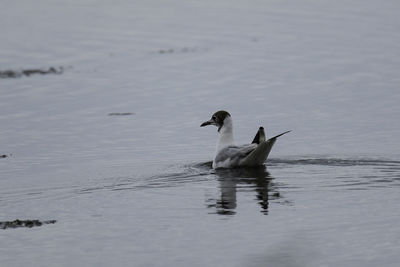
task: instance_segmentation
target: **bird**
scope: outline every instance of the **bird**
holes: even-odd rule
[[[213,114],[210,120],[203,122],[200,127],[211,125],[218,126],[218,138],[215,155],[212,164],[213,169],[225,168],[248,167],[262,166],[265,162],[277,138],[291,131],[287,131],[266,140],[265,132],[263,127],[259,127],[259,128],[252,142],[252,143],[239,146],[235,145],[233,133],[233,124],[231,116],[227,111],[221,110]]]

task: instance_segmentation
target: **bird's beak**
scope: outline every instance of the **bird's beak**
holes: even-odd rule
[[[201,124],[200,127],[202,127],[210,125],[213,123],[210,119],[209,121],[206,121]]]

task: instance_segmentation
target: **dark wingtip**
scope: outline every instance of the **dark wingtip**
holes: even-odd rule
[[[260,142],[265,141],[265,138],[264,127],[261,126],[257,132],[257,133],[252,142],[252,144],[260,144]]]
[[[252,144],[256,143],[254,144],[259,144],[259,140],[260,136],[259,131],[258,131],[252,142]],[[261,127],[260,128],[261,130]]]

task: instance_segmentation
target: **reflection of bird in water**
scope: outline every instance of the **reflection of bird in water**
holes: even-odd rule
[[[241,185],[248,185],[255,190],[258,203],[261,207],[261,213],[268,214],[269,199],[279,197],[279,193],[271,181],[270,175],[267,171],[265,166],[258,166],[260,167],[248,168],[218,169],[215,172],[218,177],[220,192],[220,199],[209,199],[208,202],[213,202],[208,205],[208,207],[217,209],[217,214],[228,215],[235,214],[235,210],[237,206],[237,198],[236,196],[238,191],[240,192]]]
[[[219,168],[248,167],[260,166],[263,165],[269,154],[272,147],[279,136],[289,132],[290,131],[285,132],[267,140],[265,135],[264,128],[260,127],[252,143],[239,146],[234,145],[232,118],[229,113],[225,111],[218,111],[212,115],[211,119],[201,124],[201,127],[209,125],[214,125],[218,127],[219,138],[218,141],[215,155],[212,166],[214,169]]]

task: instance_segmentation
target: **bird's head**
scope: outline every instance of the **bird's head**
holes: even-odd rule
[[[199,126],[202,127],[210,125],[214,125],[218,127],[218,132],[224,125],[225,118],[226,119],[231,117],[229,113],[227,111],[221,110],[216,112],[212,115],[212,116],[210,120],[204,122]]]

